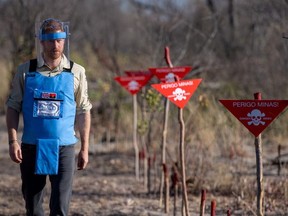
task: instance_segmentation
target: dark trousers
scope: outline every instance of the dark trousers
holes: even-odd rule
[[[61,146],[59,152],[59,169],[57,175],[50,175],[49,178],[51,185],[51,194],[49,206],[50,208],[50,216],[67,216],[68,214],[69,207],[72,190],[73,177],[75,168],[75,152],[74,145],[67,146]],[[23,160],[20,166],[22,182],[22,191],[23,197],[25,201],[26,213],[27,216],[44,216],[44,211],[42,206],[44,194],[44,190],[46,183],[46,175],[34,175],[35,169],[36,146],[34,145],[22,144],[21,148]]]

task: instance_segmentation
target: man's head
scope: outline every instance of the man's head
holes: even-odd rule
[[[56,19],[50,18],[43,21],[40,28],[40,38],[39,38],[41,41],[46,40],[61,39],[65,39],[67,36],[65,31],[64,30],[63,22],[60,21]]]
[[[62,54],[64,49],[65,39],[67,36],[66,32],[64,30],[63,22],[60,21],[52,18],[51,18],[44,20],[40,28],[39,35],[39,39],[41,43],[43,50],[44,58],[55,59],[56,59],[60,58]]]

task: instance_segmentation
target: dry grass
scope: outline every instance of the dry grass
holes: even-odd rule
[[[225,215],[227,208],[231,209],[233,215],[253,215],[256,211],[256,178],[254,138],[243,125],[242,125],[213,98],[200,96],[196,94],[194,99],[184,109],[186,132],[185,141],[186,151],[187,179],[191,212],[196,215],[199,208],[200,192],[204,187],[207,191],[207,205],[214,198],[217,203],[217,215]],[[99,131],[105,132],[100,123],[92,131],[97,134],[91,140],[91,165],[85,174],[76,176],[75,197],[71,207],[74,215],[118,215],[131,215],[131,211],[138,215],[145,215],[140,213],[144,209],[148,209],[146,215],[162,215],[163,211],[158,205],[157,198],[158,186],[160,173],[161,131],[162,114],[156,117],[151,145],[157,154],[156,167],[153,171],[156,180],[153,189],[155,193],[152,197],[146,195],[146,190],[142,183],[134,182],[133,169],[134,164],[132,138],[132,116],[127,109],[120,117],[121,127],[119,132],[120,138],[117,142],[101,143],[101,135]],[[271,160],[277,157],[277,144],[283,144],[283,153],[287,153],[287,133],[284,127],[288,115],[284,112],[263,134],[263,145],[265,200],[265,215],[285,215],[288,210],[288,170],[284,166],[280,176],[277,175],[277,167],[271,165]],[[4,155],[1,159],[10,170],[2,169],[1,174],[1,195],[8,194],[5,200],[1,198],[0,203],[4,210],[0,211],[0,215],[20,214],[23,210],[23,203],[19,190],[19,174],[15,166],[7,161],[7,146],[2,146]],[[179,126],[177,120],[177,109],[171,106],[168,135],[168,167],[178,159],[179,143]],[[2,116],[0,122],[0,129],[4,132],[0,134],[1,143],[7,143],[4,117]],[[84,199],[85,210],[79,210],[83,204]],[[129,187],[124,186],[129,180]],[[141,170],[141,182],[143,175],[143,170]],[[205,210],[209,211],[209,205]],[[116,207],[112,210],[111,205]],[[12,185],[7,185],[8,181]]]
[[[9,83],[10,78],[9,69],[8,71],[7,65],[2,62],[0,62],[0,72],[1,76],[0,83],[0,93],[1,91],[0,98],[0,104],[4,105],[3,106],[0,110],[2,112],[3,112],[5,105],[5,101],[6,103],[7,96],[10,86],[10,81]]]

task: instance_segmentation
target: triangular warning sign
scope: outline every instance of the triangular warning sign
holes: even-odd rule
[[[154,75],[151,71],[147,70],[137,70],[133,71],[124,71],[127,76],[149,76],[150,78],[150,80],[153,76]]]
[[[147,83],[151,78],[151,76],[129,76],[121,77],[119,76],[114,78],[118,83],[133,95],[133,94],[137,94],[140,89],[145,85],[147,84]]]
[[[164,83],[173,82],[180,80],[190,71],[191,71],[192,67],[190,66],[178,66],[180,67],[176,67],[170,68],[171,67],[153,68],[149,68],[149,72],[150,70],[160,81]]]
[[[288,100],[219,100],[246,128],[257,138],[261,132],[267,127],[268,127],[275,118],[285,109],[288,104]]]
[[[184,108],[186,104],[195,91],[202,80],[203,79],[195,79],[191,80],[184,80],[176,82],[166,83],[154,84],[150,85],[154,88],[167,98],[173,103],[177,105],[180,108]]]

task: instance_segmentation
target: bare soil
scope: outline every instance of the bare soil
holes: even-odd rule
[[[148,194],[143,182],[142,171],[140,181],[136,180],[134,172],[134,161],[133,152],[117,151],[110,149],[105,151],[95,149],[97,153],[91,152],[89,165],[87,169],[83,171],[76,171],[70,211],[70,215],[75,216],[89,216],[93,215],[106,216],[151,216],[174,215],[173,198],[171,196],[169,213],[164,214],[164,205],[160,206],[158,189],[159,187],[159,182],[154,182],[152,186],[154,193]],[[25,215],[24,204],[21,193],[21,183],[19,170],[19,166],[11,161],[8,154],[8,148],[5,144],[1,146],[0,159],[0,216]],[[256,209],[255,200],[246,200],[234,194],[233,191],[227,192],[215,191],[207,192],[206,209],[206,215],[210,215],[210,205],[213,199],[216,201],[216,215],[227,215],[226,210],[230,209],[233,215],[255,215]],[[288,192],[282,191],[288,188],[287,178],[282,176],[278,178],[274,176],[266,180],[268,181],[265,185],[268,189],[265,204],[266,215],[288,215],[288,200],[285,196]],[[189,207],[191,216],[195,215],[199,215],[200,203],[200,192],[194,192],[189,193]],[[48,203],[49,201],[49,184],[47,184],[47,193],[44,204],[45,212],[49,215]],[[176,215],[181,215],[181,196],[177,196]],[[282,185],[279,190],[278,185]]]

